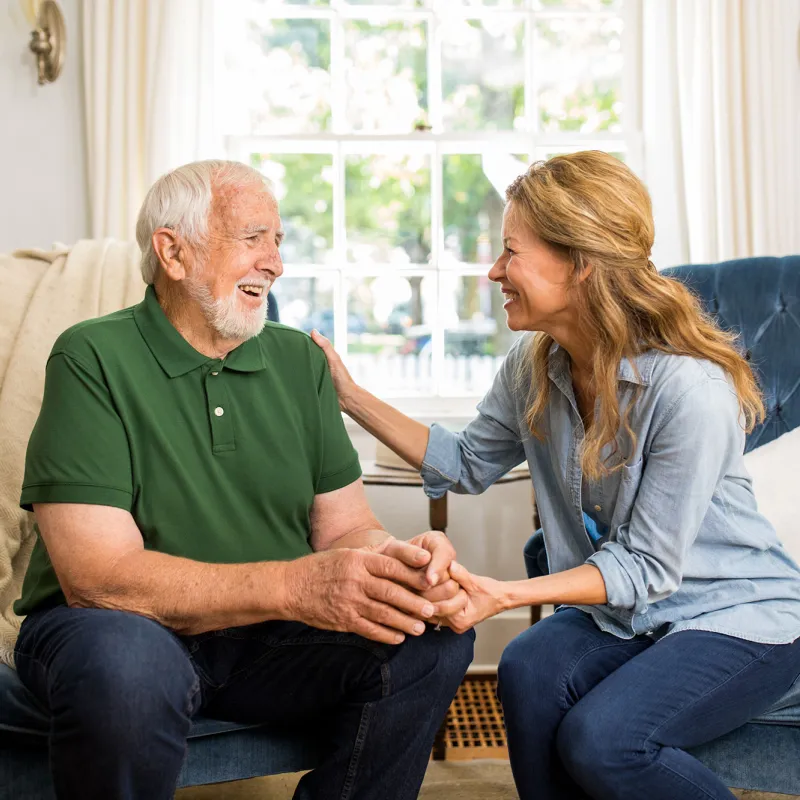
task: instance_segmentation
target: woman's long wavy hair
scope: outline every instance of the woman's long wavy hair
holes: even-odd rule
[[[638,394],[621,414],[617,395],[619,362],[651,349],[709,360],[721,366],[730,376],[738,396],[743,422],[748,432],[765,417],[761,395],[749,365],[735,347],[736,336],[720,329],[702,309],[698,300],[681,282],[660,275],[649,258],[654,237],[651,202],[644,184],[620,160],[597,150],[559,156],[534,164],[508,187],[506,197],[511,213],[560,254],[567,256],[573,266],[569,288],[576,300],[581,323],[593,343],[592,388],[599,401],[599,412],[587,429],[582,452],[582,470],[591,481],[622,467],[632,453],[622,453],[612,469],[601,455],[605,445],[612,445],[611,456],[616,453],[618,432],[625,431],[628,441],[636,442],[628,419]],[[530,384],[526,420],[533,435],[542,439],[541,420],[549,398],[548,361],[553,338],[542,332],[534,338],[520,365],[519,377]],[[580,282],[579,277],[589,266],[592,271]]]

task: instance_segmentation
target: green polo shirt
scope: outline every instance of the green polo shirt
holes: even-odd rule
[[[59,337],[48,360],[42,407],[28,446],[20,506],[30,511],[34,503],[80,503],[118,507],[131,512],[148,549],[209,563],[238,563],[293,559],[310,553],[310,511],[315,495],[347,486],[361,476],[358,458],[345,430],[324,353],[302,332],[269,322],[262,333],[233,350],[224,360],[210,358],[194,350],[168,321],[151,286],[142,304],[76,325]],[[38,537],[15,611],[20,614],[65,600],[42,540]]]

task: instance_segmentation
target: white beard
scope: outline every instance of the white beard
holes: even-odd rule
[[[214,298],[207,286],[195,278],[186,278],[186,286],[189,296],[199,304],[209,324],[221,338],[232,340],[247,340],[260,334],[266,324],[268,305],[265,292],[263,303],[257,308],[251,309],[239,308],[237,294],[239,288],[234,288],[232,294],[225,298]]]

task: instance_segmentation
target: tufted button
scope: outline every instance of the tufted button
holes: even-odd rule
[[[750,349],[749,348],[745,351],[744,355],[744,359],[748,362],[750,362],[752,358],[752,353]]]
[[[787,313],[787,304],[783,295],[779,294],[778,298],[777,311],[779,313]]]
[[[713,296],[711,303],[713,311],[716,315],[719,311],[720,306],[719,301],[717,296]]]

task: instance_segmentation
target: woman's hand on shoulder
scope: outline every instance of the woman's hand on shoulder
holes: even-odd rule
[[[315,344],[321,348],[327,360],[339,401],[340,409],[346,412],[348,399],[357,387],[357,385],[329,340],[315,329],[311,332],[311,337]]]

